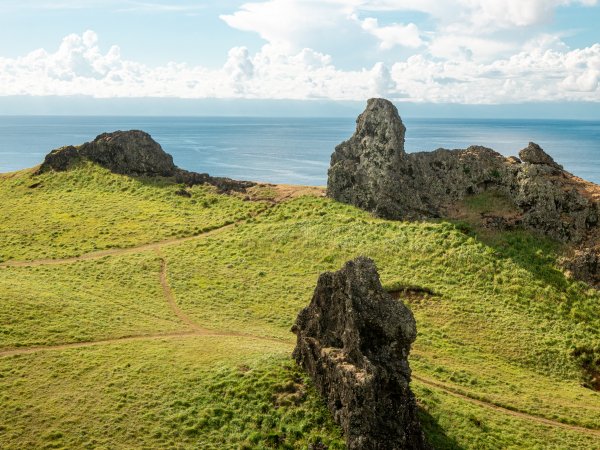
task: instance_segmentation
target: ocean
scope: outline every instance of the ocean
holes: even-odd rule
[[[313,185],[325,185],[330,156],[335,146],[352,135],[356,124],[354,118],[315,118],[181,117],[130,117],[0,116],[0,172],[11,172],[39,164],[50,150],[65,145],[75,145],[92,140],[100,133],[117,130],[140,129],[150,133],[174,159],[175,163],[184,169],[239,179],[277,183]],[[492,148],[506,156],[515,155],[531,141],[536,142],[569,171],[577,176],[600,184],[600,121],[452,119],[403,119],[407,128],[406,147],[407,152],[433,150],[437,148],[464,148],[470,145],[481,145]]]

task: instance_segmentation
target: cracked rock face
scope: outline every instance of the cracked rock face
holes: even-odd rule
[[[293,356],[312,378],[317,388],[324,397],[335,420],[344,430],[348,449],[384,449],[388,450],[429,448],[425,442],[418,419],[415,398],[409,387],[411,373],[407,360],[411,345],[416,337],[416,325],[412,312],[401,302],[392,298],[381,286],[374,262],[368,258],[361,257],[347,263],[340,271],[321,275],[309,306],[301,311],[292,330],[297,334],[297,344]]]
[[[405,128],[394,105],[385,99],[370,99],[366,109],[358,118],[356,131],[350,139],[337,146],[332,156],[328,176],[327,196],[342,202],[354,205],[387,219],[424,219],[448,216],[448,209],[466,197],[488,191],[496,191],[509,199],[515,206],[518,216],[514,220],[526,227],[563,242],[586,248],[594,254],[586,256],[586,267],[572,273],[588,273],[598,266],[589,262],[599,257],[596,242],[591,236],[596,236],[600,220],[600,187],[580,179],[565,171],[537,144],[531,143],[519,152],[520,159],[515,157],[506,158],[493,150],[479,146],[456,150],[439,149],[431,152],[406,153],[404,147]],[[589,279],[600,278],[599,273],[585,277]]]
[[[220,192],[242,191],[256,184],[252,182],[232,180],[228,178],[212,177],[207,174],[191,172],[179,168],[174,164],[172,156],[164,151],[160,145],[148,133],[137,130],[131,130],[100,134],[95,140],[76,147],[72,146],[62,147],[51,151],[46,157],[38,172],[42,173],[50,170],[61,171],[67,170],[79,161],[83,159],[91,161],[108,169],[114,173],[132,176],[153,176],[174,177],[176,182],[188,185],[203,184],[215,185]]]
[[[563,168],[555,162],[551,156],[544,152],[544,150],[538,145],[532,142],[530,142],[528,146],[520,151],[519,154],[520,159],[524,162],[532,164],[544,165],[556,168],[557,169],[562,170]]]
[[[57,149],[48,154],[42,166],[41,171],[45,171],[49,169],[60,170],[66,170],[71,162],[77,157],[84,158],[99,164],[115,173],[128,175],[173,176],[177,169],[173,162],[172,156],[166,153],[157,142],[153,140],[149,134],[138,130],[118,131],[111,133],[104,133],[98,136],[94,141],[83,144],[78,147],[69,146]]]

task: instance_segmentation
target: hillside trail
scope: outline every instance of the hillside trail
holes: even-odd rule
[[[217,331],[201,327],[190,318],[178,305],[173,291],[168,281],[168,265],[167,261],[160,251],[161,250],[157,250],[157,254],[160,260],[160,281],[164,297],[171,311],[187,326],[192,329],[191,333],[197,336],[201,336],[242,337],[260,340],[264,340],[284,344],[290,343],[282,339],[272,338],[245,333],[229,331]]]
[[[168,281],[167,262],[159,248],[156,251],[160,261],[160,273],[159,277],[164,297],[165,298],[170,309],[186,326],[198,333],[205,334],[209,332],[209,330],[200,327],[187,316],[179,307],[177,303],[173,292]]]
[[[424,378],[413,373],[412,376],[413,379],[427,385],[443,391],[448,394],[477,405],[519,418],[549,426],[558,427],[571,431],[579,432],[589,434],[600,437],[600,429],[596,429],[580,426],[567,424],[535,415],[520,411],[513,410],[487,401],[475,398],[462,392],[450,385],[445,383]]]
[[[137,341],[150,340],[156,340],[181,337],[234,337],[273,342],[279,344],[291,346],[291,342],[281,339],[273,338],[266,336],[260,336],[247,333],[211,330],[201,327],[197,324],[181,310],[176,301],[175,296],[168,282],[168,268],[166,260],[158,248],[156,249],[160,262],[159,278],[162,289],[163,295],[172,313],[180,319],[186,326],[189,330],[178,331],[167,333],[158,333],[133,336],[127,336],[109,339],[101,339],[93,341],[76,342],[45,346],[24,347],[5,350],[0,350],[0,357],[14,356],[45,351],[58,350]]]
[[[270,200],[255,197],[254,201],[265,201],[265,208],[235,222],[216,227],[210,230],[190,236],[178,238],[173,238],[151,243],[141,244],[136,246],[120,248],[114,248],[90,252],[77,256],[56,259],[48,258],[20,261],[21,260],[9,261],[0,263],[0,268],[19,267],[32,267],[48,265],[55,265],[68,264],[76,262],[98,259],[109,256],[116,256],[130,254],[159,249],[166,246],[174,245],[210,236],[225,231],[256,217],[261,215],[280,204],[303,195],[316,196],[324,196],[324,191],[322,188],[301,186],[283,185],[271,185],[261,184],[261,186],[268,186],[276,188],[277,194],[275,198]]]
[[[24,347],[5,350],[0,350],[0,357],[6,357],[40,352],[142,341],[192,337],[239,337],[251,339],[268,341],[283,345],[292,346],[291,342],[280,339],[237,332],[220,332],[201,327],[197,324],[179,307],[168,281],[168,264],[161,252],[161,247],[174,245],[219,233],[244,222],[249,218],[245,218],[235,222],[224,225],[196,235],[181,238],[177,238],[125,248],[117,248],[91,252],[80,256],[57,259],[42,259],[26,261],[10,261],[0,264],[0,268],[17,267],[30,267],[46,265],[57,265],[102,258],[108,256],[115,256],[152,250],[156,251],[160,261],[160,268],[159,277],[164,297],[172,313],[190,329],[182,331],[148,334],[90,341],[76,342],[44,346]],[[567,430],[600,436],[600,429],[594,429],[568,424],[500,406],[488,401],[475,398],[460,391],[449,384],[424,378],[413,373],[413,379],[453,396],[477,405],[519,418],[549,426],[559,427]],[[256,215],[260,214],[281,202],[295,197],[284,192],[284,195],[270,206]]]
[[[245,221],[247,219],[242,220],[215,228],[205,232],[190,236],[179,238],[174,238],[161,241],[123,248],[115,248],[91,252],[78,256],[56,259],[42,259],[23,261],[8,261],[0,264],[0,268],[17,267],[33,267],[47,265],[55,265],[68,264],[80,261],[94,260],[108,256],[116,256],[160,249],[165,246],[174,245],[213,235],[228,230]]]

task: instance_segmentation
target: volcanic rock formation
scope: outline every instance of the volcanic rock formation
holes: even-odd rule
[[[108,169],[114,173],[135,176],[153,176],[174,177],[177,182],[189,185],[208,183],[214,185],[222,192],[235,191],[242,191],[255,184],[250,182],[232,180],[227,178],[219,178],[211,177],[207,174],[201,174],[180,169],[174,164],[172,156],[165,152],[160,145],[147,133],[137,130],[117,131],[110,133],[104,133],[96,137],[94,141],[85,143],[79,146],[66,146],[51,151],[46,157],[38,172],[42,173],[50,170],[61,171],[67,170],[80,160],[88,160],[98,164]]]
[[[524,226],[564,242],[576,245],[586,255],[586,270],[574,269],[573,273],[587,273],[597,265],[598,256],[595,239],[600,225],[600,187],[580,179],[565,171],[535,143],[531,143],[519,153],[520,159],[515,157],[506,158],[489,148],[474,146],[461,150],[440,149],[430,152],[406,153],[404,149],[405,128],[394,105],[385,99],[370,99],[365,111],[358,117],[356,131],[350,139],[337,146],[332,156],[328,176],[328,195],[334,199],[360,207],[382,217],[392,219],[420,219],[450,216],[449,210],[465,197],[492,190],[501,194],[514,204],[518,217],[513,219]],[[593,284],[599,278],[597,273],[586,277]]]
[[[374,262],[368,258],[361,257],[349,262],[338,272],[321,274],[310,305],[301,311],[292,330],[297,336],[297,345],[294,351],[295,360],[311,375],[317,388],[324,397],[335,420],[344,430],[348,449],[374,450],[417,449],[427,448],[418,420],[415,398],[409,387],[411,373],[407,360],[411,345],[416,337],[416,324],[412,313],[402,302],[395,300],[382,288]]]

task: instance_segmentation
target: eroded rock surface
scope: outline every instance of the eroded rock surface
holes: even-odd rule
[[[69,163],[74,161],[76,157],[83,158],[99,164],[115,173],[130,175],[148,175],[173,176],[177,169],[171,156],[165,152],[157,142],[153,140],[149,134],[138,130],[118,131],[111,133],[104,133],[98,136],[94,141],[85,143],[78,147],[69,146],[54,150],[47,156],[42,166],[42,171],[51,168],[55,170],[64,170],[69,167]]]
[[[160,145],[149,134],[139,130],[131,130],[100,134],[94,141],[85,143],[77,147],[73,146],[62,147],[49,152],[39,170],[40,174],[49,170],[63,171],[67,170],[74,164],[83,159],[89,160],[102,166],[115,173],[133,176],[153,176],[174,177],[177,182],[189,185],[208,183],[217,187],[221,192],[242,191],[254,185],[254,183],[210,176],[206,174],[191,172],[179,168],[174,164],[172,156],[165,152]]]
[[[416,325],[412,312],[401,302],[392,298],[381,286],[374,261],[360,257],[347,263],[340,271],[321,275],[309,306],[301,311],[292,330],[297,334],[297,345],[294,351],[295,360],[311,375],[317,388],[326,399],[327,405],[337,423],[343,428],[349,449],[371,450],[420,449],[427,448],[418,420],[415,398],[409,387],[411,373],[407,360],[411,345],[416,337]]]
[[[551,156],[544,152],[542,148],[538,145],[532,142],[530,142],[528,146],[520,151],[519,156],[522,161],[527,163],[534,164],[544,165],[556,168],[557,169],[562,170],[563,168],[555,162]]]
[[[328,195],[337,200],[354,205],[388,219],[422,219],[448,216],[448,209],[466,197],[493,190],[503,194],[514,204],[519,216],[514,218],[515,222],[563,242],[585,247],[585,271],[598,266],[592,261],[599,256],[594,242],[588,242],[600,225],[599,187],[579,179],[567,172],[536,144],[532,143],[519,152],[520,159],[515,157],[506,158],[491,149],[477,146],[456,150],[439,149],[431,152],[406,153],[404,148],[405,128],[395,106],[385,99],[370,99],[363,113],[358,117],[356,131],[350,139],[337,146],[332,156],[328,177]]]

